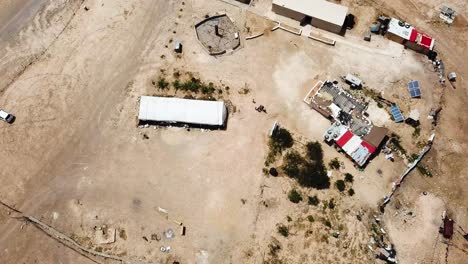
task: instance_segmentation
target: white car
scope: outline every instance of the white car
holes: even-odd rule
[[[15,116],[4,111],[0,109],[0,120],[2,120],[10,124],[14,122],[15,118]]]

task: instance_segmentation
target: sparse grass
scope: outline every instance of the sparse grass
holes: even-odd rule
[[[333,197],[328,203],[328,208],[330,209],[334,209],[335,207],[335,203]]]
[[[315,221],[314,217],[312,215],[308,215],[307,218],[308,221],[312,223]]]

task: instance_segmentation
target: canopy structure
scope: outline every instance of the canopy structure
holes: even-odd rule
[[[227,109],[223,101],[210,101],[163,97],[141,96],[140,100],[139,117],[138,115],[139,120],[145,122],[180,123],[196,125],[213,126],[224,126],[227,115]]]

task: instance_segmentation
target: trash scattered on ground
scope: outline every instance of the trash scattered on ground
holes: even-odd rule
[[[170,239],[174,238],[174,234],[175,235],[173,230],[171,229],[167,229],[169,230],[166,230],[163,234],[166,239]]]
[[[171,247],[169,246],[161,246],[160,249],[161,253],[162,252],[168,253],[171,249]]]

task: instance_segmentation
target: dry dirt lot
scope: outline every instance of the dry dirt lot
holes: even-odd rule
[[[449,1],[459,12],[459,20],[452,28],[432,21],[440,1],[340,1],[359,17],[357,27],[343,37],[321,32],[337,41],[335,48],[279,30],[252,40],[242,40],[241,48],[233,53],[218,57],[209,56],[197,41],[193,25],[208,13],[224,11],[243,29],[260,20],[252,29],[261,32],[261,26],[271,26],[261,18],[250,18],[256,14],[274,18],[269,8],[269,1],[255,0],[251,8],[233,1],[186,0],[166,1],[82,0],[38,1],[22,1],[0,3],[0,66],[0,107],[17,115],[17,121],[10,126],[0,122],[0,199],[60,230],[87,246],[109,253],[153,263],[196,263],[291,263],[374,263],[373,257],[367,248],[369,237],[369,220],[376,211],[378,202],[389,192],[405,166],[401,158],[392,163],[380,155],[362,171],[354,168],[348,159],[331,147],[323,145],[326,163],[337,156],[344,166],[332,174],[332,183],[346,172],[354,174],[354,197],[341,194],[334,188],[319,191],[300,188],[288,177],[266,177],[262,172],[266,151],[267,133],[275,120],[294,133],[298,145],[309,140],[319,140],[330,123],[301,102],[315,80],[335,79],[347,72],[357,73],[365,82],[367,87],[397,101],[405,112],[416,107],[424,118],[432,106],[442,103],[443,108],[435,143],[426,161],[434,175],[431,179],[413,172],[398,192],[383,217],[384,225],[399,253],[400,263],[445,263],[445,246],[437,232],[442,212],[446,209],[463,228],[468,229],[466,201],[467,169],[465,162],[467,118],[462,113],[467,109],[464,79],[468,72],[466,48],[468,15],[464,1]],[[236,110],[230,113],[227,129],[216,131],[176,128],[137,128],[136,123],[138,96],[159,93],[151,81],[164,75],[169,77],[175,71],[194,73],[203,80],[224,88],[222,98],[231,101]],[[34,228],[10,217],[5,208],[0,209],[0,263],[94,263]],[[400,16],[436,38],[438,50],[448,69],[458,72],[457,88],[438,86],[436,75],[426,58],[380,36],[374,36],[371,43],[362,41],[362,31],[380,12]],[[416,144],[431,133],[430,123],[423,118],[421,136],[414,138],[409,127],[395,124],[374,105],[371,117],[403,137],[401,142],[410,153],[418,152]],[[287,200],[287,193],[293,187],[298,188],[304,197],[316,194],[322,201],[334,199],[337,205],[333,210],[310,206],[305,202],[293,204]],[[101,246],[93,243],[94,227],[104,225],[117,228],[118,234],[115,244]],[[448,263],[460,263],[466,257],[467,243],[457,237],[449,251]],[[423,98],[416,101],[407,99],[405,83],[414,78],[423,84]],[[174,240],[151,240],[151,234],[160,234],[169,227],[177,231]],[[292,235],[286,238],[279,235],[276,228],[279,223],[289,225]],[[172,47],[175,40],[181,40],[185,47],[182,57],[173,53]],[[187,235],[182,237],[174,220],[187,225]],[[271,243],[281,246],[274,262],[271,257]],[[266,114],[253,110],[259,103],[267,108]],[[158,206],[169,211],[168,219],[158,213]],[[160,246],[172,246],[169,253],[160,252]],[[329,235],[336,231],[342,232],[338,239]],[[305,218],[312,214],[316,220],[313,224]],[[332,227],[325,227],[323,222],[328,219]],[[357,220],[356,214],[363,214],[363,221]],[[410,210],[415,217],[406,216]]]

